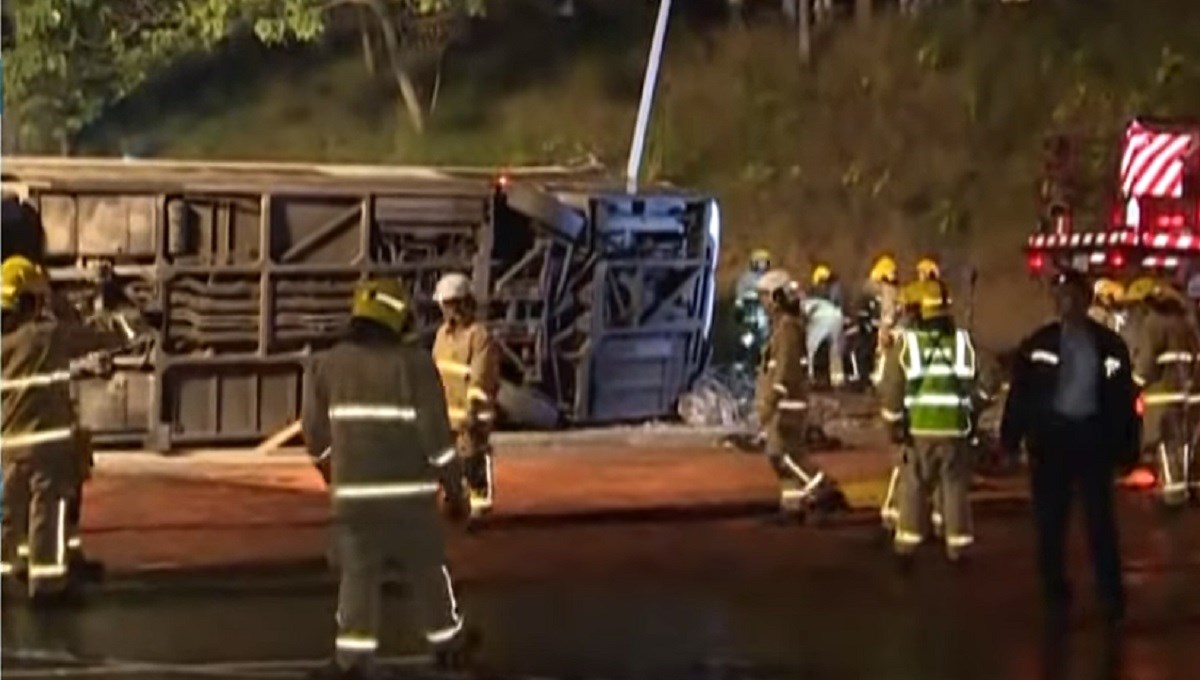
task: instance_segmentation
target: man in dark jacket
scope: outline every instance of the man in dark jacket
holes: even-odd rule
[[[331,459],[334,555],[340,571],[335,662],[315,676],[334,679],[373,677],[381,614],[383,581],[388,572],[399,571],[410,584],[425,636],[441,666],[456,665],[467,644],[445,553],[444,538],[437,512],[439,487],[457,516],[467,513],[461,466],[450,434],[447,407],[431,355],[410,338],[411,303],[406,290],[395,279],[377,279],[361,284],[355,292],[349,337],[323,355],[306,382],[302,427],[309,452],[316,460]]]
[[[1053,277],[1052,286],[1059,319],[1040,328],[1020,344],[1001,426],[1001,444],[1013,458],[1023,441],[1029,454],[1032,495],[1036,523],[1038,563],[1050,622],[1062,622],[1072,597],[1064,571],[1064,545],[1071,493],[1077,489],[1082,498],[1099,597],[1110,623],[1122,621],[1125,609],[1117,533],[1112,508],[1115,469],[1135,463],[1140,440],[1129,354],[1120,336],[1087,316],[1091,292],[1084,277],[1074,272],[1061,272]]]

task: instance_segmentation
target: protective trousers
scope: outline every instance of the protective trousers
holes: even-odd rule
[[[1045,601],[1051,607],[1066,606],[1071,598],[1064,567],[1064,549],[1072,494],[1076,492],[1081,496],[1094,571],[1097,594],[1101,602],[1115,612],[1124,611],[1124,591],[1121,576],[1118,539],[1113,510],[1114,462],[1101,453],[1105,448],[1095,434],[1104,430],[1093,420],[1076,421],[1056,418],[1045,425],[1042,434],[1030,449],[1031,491],[1036,524],[1038,563]]]
[[[399,561],[391,559],[380,546],[394,540],[395,527],[336,523],[334,528],[340,575],[337,615],[336,662],[342,669],[367,668],[373,663],[379,643],[384,581],[396,577],[405,582],[414,600],[418,623],[422,628],[426,640],[435,647],[450,645],[464,626],[448,568],[437,561],[440,557]]]
[[[816,315],[808,320],[806,342],[809,377],[813,379],[816,354],[823,344],[827,345],[829,361],[829,379],[830,385],[837,387],[843,384],[845,378],[843,366],[843,320],[840,313],[834,314],[830,313]]]
[[[68,500],[66,512],[67,539],[68,558],[73,558],[82,554],[82,534],[81,527],[83,496],[83,484],[78,484],[72,497]]]
[[[456,435],[456,448],[463,461],[464,474],[470,495],[471,512],[477,514],[489,511],[492,507],[494,499],[494,473],[493,454],[489,439],[489,433],[485,426],[476,425],[463,428]]]
[[[5,574],[12,574],[27,560],[30,595],[48,594],[63,590],[67,586],[69,560],[68,549],[68,506],[75,488],[73,458],[56,450],[40,450],[20,459],[10,458],[4,462],[4,506],[0,544],[3,556],[0,566]]]
[[[798,511],[807,503],[814,499],[825,479],[824,473],[809,466],[804,453],[804,432],[801,425],[786,426],[774,424],[766,430],[766,451],[772,467],[780,483],[781,509],[786,512]]]
[[[934,439],[918,438],[905,448],[899,487],[899,510],[894,541],[896,552],[909,555],[924,539],[924,521],[930,514],[929,504],[931,497],[941,496],[943,503],[944,535],[948,554],[955,558],[975,542],[968,494],[971,468],[969,451],[965,441],[958,439]]]
[[[1159,490],[1163,504],[1169,507],[1180,507],[1186,504],[1189,492],[1189,486],[1196,487],[1200,482],[1195,481],[1196,476],[1192,438],[1193,433],[1183,408],[1179,406],[1168,406],[1161,417],[1159,440],[1155,448],[1155,464],[1158,469]]]
[[[900,500],[903,495],[903,449],[901,449],[897,461],[890,472],[889,481],[885,497],[880,510],[882,524],[886,529],[893,530],[896,526],[900,510]],[[944,536],[944,496],[940,478],[933,480],[930,502],[932,511],[929,517],[931,528],[935,535],[939,537]]]

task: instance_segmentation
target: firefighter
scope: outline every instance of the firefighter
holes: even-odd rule
[[[897,276],[897,263],[892,255],[884,254],[876,258],[869,273],[866,289],[867,305],[874,315],[874,346],[871,350],[873,367],[872,382],[877,384],[880,378],[879,369],[882,365],[883,352],[893,344],[898,314],[899,284]]]
[[[71,564],[68,547],[68,509],[80,484],[81,470],[78,443],[78,426],[70,394],[70,382],[77,375],[106,372],[105,357],[97,353],[72,363],[71,352],[76,343],[67,327],[43,316],[50,294],[49,280],[42,269],[20,255],[6,259],[2,265],[3,348],[3,448],[4,486],[3,534],[0,543],[3,574],[28,578],[28,593],[34,602],[55,601],[72,595]]]
[[[757,281],[771,268],[771,254],[767,249],[758,248],[751,253],[747,270],[742,273],[735,284],[734,299],[734,315],[739,334],[739,342],[742,352],[738,364],[749,375],[765,341],[768,331],[768,321],[759,301],[757,290]]]
[[[826,346],[828,353],[828,384],[834,388],[840,388],[845,379],[843,367],[843,329],[845,322],[836,280],[830,268],[824,264],[818,264],[811,274],[811,287],[802,304],[806,321],[807,335],[806,340],[808,368],[810,381],[815,378],[816,356],[822,346]]]
[[[890,476],[887,491],[880,512],[884,530],[889,534],[894,532],[899,512],[900,485],[902,481],[903,448],[897,450]],[[897,321],[899,327],[909,327],[919,320],[920,306],[920,297],[916,294],[918,287],[913,283],[900,290],[897,303],[900,311]],[[889,365],[899,361],[899,344],[892,344],[883,355],[881,371],[887,373]],[[881,408],[881,415],[886,425],[899,421],[902,417],[902,412]]]
[[[906,564],[923,538],[923,524],[930,498],[939,486],[943,497],[944,535],[948,559],[959,563],[974,540],[968,494],[971,475],[971,467],[968,443],[972,422],[971,412],[976,376],[976,355],[969,333],[952,323],[948,291],[940,281],[926,278],[915,292],[920,302],[920,320],[915,328],[903,330],[895,362],[887,363],[880,387],[882,403],[894,442],[904,447],[899,509],[893,547]]]
[[[354,293],[349,334],[315,362],[306,383],[302,422],[308,452],[330,476],[333,523],[333,557],[340,574],[334,661],[313,675],[320,678],[371,678],[379,636],[384,580],[394,572],[407,579],[425,635],[441,668],[462,665],[470,646],[446,561],[443,531],[439,520],[437,494],[442,491],[448,512],[460,520],[467,512],[460,459],[455,450],[438,373],[428,353],[417,344],[411,332],[412,304],[407,290],[397,280],[378,278],[360,283]]]
[[[436,283],[434,299],[440,306],[444,320],[437,331],[433,347],[433,356],[443,384],[449,409],[450,424],[456,438],[456,446],[463,459],[470,499],[472,517],[479,517],[491,510],[494,497],[494,475],[492,451],[489,440],[496,416],[496,400],[499,384],[499,358],[497,349],[485,325],[476,319],[476,308],[469,278],[462,274],[449,272]]]
[[[1124,298],[1125,289],[1119,282],[1108,278],[1100,278],[1093,285],[1093,302],[1087,313],[1092,319],[1116,332],[1120,333],[1123,319],[1119,307]]]
[[[1145,298],[1147,311],[1141,323],[1138,338],[1130,348],[1134,382],[1142,389],[1144,407],[1142,435],[1142,449],[1152,449],[1159,472],[1161,500],[1167,508],[1178,508],[1186,503],[1188,496],[1188,479],[1192,466],[1192,440],[1195,429],[1195,419],[1187,404],[1196,402],[1192,397],[1200,386],[1196,381],[1197,360],[1200,349],[1196,328],[1191,323],[1183,296],[1167,282],[1158,281]]]
[[[823,472],[806,466],[805,456],[807,417],[807,381],[805,337],[799,301],[789,275],[784,270],[776,269],[765,273],[757,283],[760,301],[771,322],[769,337],[759,360],[755,393],[757,413],[765,434],[766,452],[781,485],[781,510],[783,514],[802,514],[805,508],[819,505],[823,493],[830,489]]]
[[[894,533],[899,515],[900,501],[904,493],[902,486],[904,482],[903,469],[905,447],[899,447],[896,452],[887,490],[880,512],[884,531],[889,535]],[[899,301],[901,312],[897,319],[897,327],[901,329],[913,328],[919,323],[922,307],[921,303],[925,285],[921,282],[913,282],[901,290]],[[928,517],[933,534],[939,538],[944,535],[943,495],[938,480],[934,479],[930,492],[930,503],[931,511]],[[900,344],[893,344],[884,355],[885,369],[888,364],[894,364],[899,361]],[[904,414],[884,407],[880,412],[886,425],[890,425]]]

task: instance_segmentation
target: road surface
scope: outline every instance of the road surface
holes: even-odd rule
[[[462,601],[469,620],[485,634],[477,677],[672,680],[811,678],[934,679],[1129,678],[1136,680],[1195,680],[1200,672],[1200,508],[1165,520],[1145,496],[1122,495],[1121,514],[1132,618],[1118,640],[1105,636],[1092,611],[1084,545],[1072,546],[1079,613],[1067,638],[1047,645],[1039,633],[1036,585],[1031,572],[1031,532],[1025,509],[994,509],[978,519],[976,560],[964,572],[949,568],[931,546],[908,577],[896,571],[873,526],[861,521],[828,528],[781,526],[763,517],[666,521],[572,522],[549,525],[509,526],[452,539]],[[333,583],[318,565],[188,581],[149,576],[92,592],[86,609],[37,614],[16,603],[6,604],[3,622],[3,677],[14,680],[49,677],[138,678],[294,678],[329,654],[333,632]],[[401,596],[390,595],[382,651],[402,665],[420,664],[418,639],[407,624]]]

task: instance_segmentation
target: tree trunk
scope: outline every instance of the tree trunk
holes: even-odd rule
[[[873,11],[873,0],[856,0],[855,13],[857,22],[861,25],[866,25],[870,23]]]
[[[59,149],[59,155],[66,157],[72,155],[74,145],[73,142],[73,135],[65,129],[60,129],[56,134],[57,138],[57,142]]]
[[[403,103],[410,121],[419,134],[423,134],[425,127],[425,115],[413,80],[402,62],[400,39],[386,9],[379,0],[367,0],[369,6],[373,11],[379,24],[391,70],[400,92]]]
[[[798,54],[801,64],[806,66],[812,63],[812,22],[811,18],[812,0],[798,0],[797,24],[798,30]]]
[[[365,67],[368,73],[373,76],[377,73],[377,67],[371,32],[370,18],[368,12],[365,8],[360,8],[358,12],[360,37]]]

